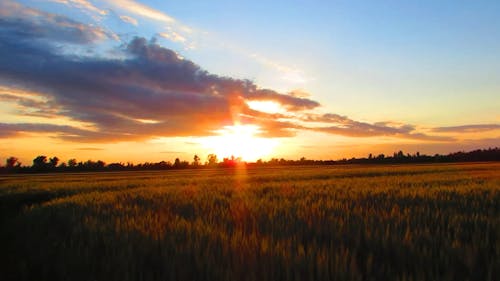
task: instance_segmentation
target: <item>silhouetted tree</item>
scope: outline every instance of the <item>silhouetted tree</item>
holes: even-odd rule
[[[12,156],[6,159],[6,168],[9,169],[13,169],[15,167],[20,167],[21,163],[18,160],[18,158]]]
[[[112,163],[108,165],[107,168],[111,170],[121,170],[125,168],[125,166],[121,163]]]
[[[399,163],[438,163],[461,162],[486,161],[500,161],[500,148],[481,149],[467,152],[462,151],[443,155],[438,154],[432,155],[421,154],[418,152],[412,155],[403,151],[395,152],[393,156],[385,156],[383,153],[376,156],[370,153],[367,158],[355,158],[336,160],[309,160],[303,157],[298,160],[288,160],[281,158],[273,158],[268,161],[258,160],[254,163],[248,163],[242,162],[241,158],[236,158],[233,156],[226,158],[220,163],[215,154],[208,154],[206,165],[213,167],[232,167],[241,164],[249,166],[279,166],[302,165],[323,165],[346,164],[355,164],[372,163],[376,164]],[[192,165],[187,161],[182,161],[177,157],[173,165],[169,162],[162,161],[157,163],[146,163],[135,165],[129,162],[127,164],[115,163],[108,165],[104,162],[100,160],[96,161],[89,160],[85,162],[78,162],[74,159],[68,159],[67,164],[63,163],[58,166],[59,158],[53,157],[48,159],[45,155],[35,157],[32,167],[21,167],[21,164],[16,157],[10,157],[6,159],[6,166],[0,166],[0,173],[17,173],[40,172],[63,171],[95,171],[118,170],[122,171],[129,170],[158,170],[174,168],[179,169],[183,169],[200,165],[200,157],[194,154]]]
[[[40,155],[33,159],[33,164],[32,168],[37,171],[43,171],[47,169],[47,157],[43,155]]]
[[[95,166],[97,169],[101,169],[105,167],[106,165],[106,163],[100,160],[98,160],[95,165]]]
[[[193,166],[198,167],[200,164],[200,160],[201,160],[199,156],[195,154],[193,158]]]
[[[209,154],[207,157],[207,165],[210,166],[215,166],[218,162],[217,156],[214,154]]]
[[[53,168],[57,167],[58,161],[59,163],[59,158],[55,156],[49,159],[49,165],[52,169]]]
[[[73,158],[74,159],[69,159],[68,162],[68,167],[73,168],[77,166],[77,160]]]
[[[234,167],[242,163],[242,161],[241,157],[236,157],[232,155],[230,158],[223,158],[223,159],[222,163],[218,164],[222,167]]]

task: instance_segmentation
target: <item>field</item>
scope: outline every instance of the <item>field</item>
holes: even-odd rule
[[[26,175],[0,176],[1,280],[338,280],[500,280],[500,164],[478,164],[293,167],[233,169],[208,169],[173,171]]]

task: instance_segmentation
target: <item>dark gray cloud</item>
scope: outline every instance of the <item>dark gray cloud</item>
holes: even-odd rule
[[[49,39],[67,43],[84,44],[94,42],[108,38],[116,38],[116,35],[99,27],[91,26],[77,22],[64,16],[58,15],[27,7],[19,3],[8,0],[2,0],[0,3],[0,28],[2,33],[10,33],[12,38],[29,40],[40,39]]]
[[[303,117],[303,120],[309,122],[315,122],[333,124],[333,125],[310,127],[307,129],[328,133],[352,137],[390,136],[413,139],[440,141],[453,141],[455,138],[448,137],[427,135],[427,134],[417,132],[415,126],[408,124],[402,124],[391,122],[385,122],[369,123],[356,121],[344,116],[336,114],[328,114],[318,115],[310,114]]]
[[[294,91],[288,95],[277,95],[275,91],[269,90],[258,90],[252,89],[251,94],[245,96],[249,100],[261,100],[274,101],[280,104],[290,111],[299,111],[304,110],[313,109],[321,105],[317,102],[306,98],[295,96],[293,95]]]
[[[129,140],[142,140],[157,136],[207,136],[224,127],[235,123],[259,125],[263,137],[287,137],[295,135],[298,130],[311,130],[353,137],[388,136],[417,139],[452,140],[448,138],[430,136],[417,132],[413,125],[382,122],[372,124],[353,120],[347,117],[335,114],[302,114],[321,106],[318,102],[308,98],[307,94],[300,92],[284,94],[268,89],[261,89],[251,81],[219,76],[209,73],[191,61],[180,57],[173,51],[158,45],[155,41],[137,37],[122,45],[119,56],[109,57],[95,57],[71,55],[61,51],[60,44],[87,44],[114,36],[100,28],[79,23],[65,17],[32,9],[10,1],[0,3],[0,80],[0,84],[22,88],[39,94],[42,99],[1,94],[0,100],[14,102],[24,109],[22,114],[49,117],[66,117],[76,121],[92,124],[92,130],[47,124],[0,124],[0,137],[9,137],[25,132],[50,132],[63,139],[81,142],[111,142]],[[252,100],[275,101],[287,110],[287,114],[270,114],[250,109],[246,102]],[[328,124],[318,127],[313,124],[319,122]],[[297,117],[297,112],[306,117]]]
[[[87,131],[70,126],[49,124],[43,123],[0,123],[0,137],[4,138],[8,137],[12,137],[21,135],[25,133],[53,133],[60,137],[70,137],[80,135],[88,132]]]
[[[451,126],[445,127],[441,127],[433,128],[432,130],[433,132],[452,133],[471,133],[488,131],[495,130],[500,130],[500,124],[473,124],[471,125]]]
[[[320,105],[316,102],[308,99],[281,94],[274,91],[258,89],[251,81],[234,79],[210,74],[189,60],[182,59],[174,52],[144,38],[136,38],[123,47],[123,58],[119,59],[93,58],[63,55],[50,44],[32,41],[31,38],[42,36],[58,41],[58,36],[51,37],[53,33],[19,32],[27,24],[22,21],[14,20],[8,17],[3,21],[10,21],[8,26],[16,26],[19,22],[19,28],[0,28],[0,52],[9,56],[0,56],[0,78],[4,83],[20,85],[32,91],[38,92],[50,101],[51,108],[58,110],[55,114],[94,124],[98,131],[83,131],[79,134],[64,137],[77,141],[108,141],[149,138],[153,136],[205,136],[222,127],[233,124],[234,119],[243,120],[239,115],[257,113],[246,106],[245,101],[250,99],[275,100],[291,110],[309,109]],[[265,134],[271,136],[283,136],[283,128],[278,128],[275,120],[264,120],[259,116],[255,116]],[[42,103],[34,104],[34,100],[17,98],[17,102],[27,106],[30,101],[34,108],[43,108]],[[49,29],[55,29],[59,22],[45,21]],[[64,24],[69,30],[82,28]],[[4,99],[15,99],[14,97],[3,95]],[[75,33],[82,38],[87,38],[83,34]],[[153,122],[144,122],[140,120],[153,120]]]

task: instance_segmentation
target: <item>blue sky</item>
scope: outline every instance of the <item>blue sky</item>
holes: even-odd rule
[[[118,145],[128,144],[138,148],[146,142],[162,143],[158,139],[174,143],[180,156],[186,157],[194,149],[207,154],[212,148],[202,145],[184,149],[186,143],[198,143],[198,138],[213,137],[210,133],[180,131],[165,125],[178,117],[162,113],[124,112],[101,105],[81,106],[88,91],[99,91],[108,80],[91,80],[85,69],[117,71],[122,66],[117,60],[130,67],[151,61],[130,48],[132,41],[153,52],[173,51],[181,58],[216,76],[204,77],[223,88],[232,80],[249,79],[257,93],[245,86],[236,90],[246,92],[238,98],[245,102],[237,120],[260,128],[261,137],[276,138],[272,152],[260,156],[331,158],[405,149],[433,153],[500,145],[500,59],[500,3],[496,1],[188,1],[82,0],[18,1],[6,0],[0,27],[5,53],[15,46],[7,44],[6,37],[17,42],[16,48],[29,46],[41,54],[57,56],[52,68],[70,64],[79,77],[89,78],[90,84],[71,94],[65,86],[48,77],[29,84],[19,73],[33,72],[33,64],[25,64],[29,69],[14,68],[16,58],[3,60],[5,70],[0,68],[0,87],[3,97],[0,101],[0,114],[5,132],[3,144],[8,146],[0,156],[11,151],[29,157],[30,153],[12,143],[14,137],[27,143],[39,140],[56,153],[55,142],[69,156],[83,146],[97,148],[92,156],[118,160],[111,151]],[[138,102],[148,106],[158,103],[171,104],[173,100],[195,100],[211,91],[209,84],[192,92],[183,92],[188,85],[163,85],[161,80],[144,82],[116,78],[96,98],[110,100],[127,108]],[[126,120],[156,120],[155,128],[144,129],[141,136],[131,139],[99,135],[111,121],[112,115],[115,129]],[[283,106],[279,117],[246,112],[250,100],[271,101]],[[108,89],[120,81],[133,83],[122,91],[134,91],[120,100]],[[233,93],[224,92],[230,106],[215,106],[219,114],[233,112]],[[222,114],[207,124],[210,132],[227,125]],[[149,66],[138,70],[122,69],[132,77],[148,78]],[[41,110],[37,106],[51,107],[52,117],[25,113]],[[160,65],[167,76],[177,76],[165,65]],[[20,99],[28,96],[45,102],[40,104]],[[23,32],[21,24],[35,28],[33,32]],[[78,143],[60,134],[78,135]],[[74,34],[83,28],[87,33],[84,38]],[[116,135],[129,135],[125,125]],[[65,31],[75,37],[68,40],[61,38]],[[328,156],[320,153],[326,146],[332,150]],[[65,123],[72,128],[53,127]],[[45,20],[56,15],[63,19]],[[40,127],[49,131],[42,136]],[[208,111],[201,102],[200,111]],[[144,94],[136,89],[146,87]],[[198,117],[182,121],[188,123]],[[77,130],[91,130],[93,134]],[[258,90],[269,89],[272,93]]]

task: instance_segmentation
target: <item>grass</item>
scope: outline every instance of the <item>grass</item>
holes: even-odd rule
[[[194,170],[185,171],[98,173],[0,176],[1,280],[498,280],[500,276],[500,164],[444,164],[440,165],[291,167],[275,168]]]

